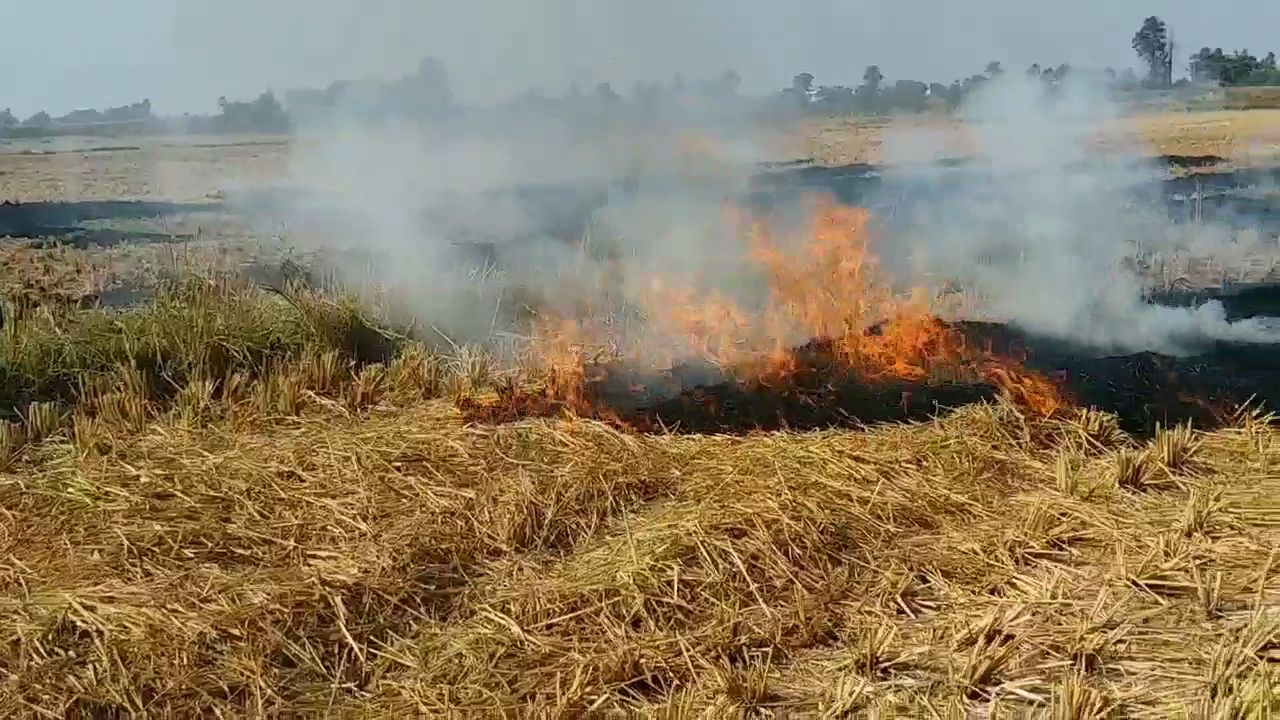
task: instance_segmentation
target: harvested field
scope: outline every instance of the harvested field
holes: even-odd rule
[[[294,286],[282,297],[227,280],[175,286],[146,306],[122,313],[9,314],[4,342],[7,396],[35,401],[4,427],[0,503],[0,627],[6,628],[0,705],[12,715],[526,714],[625,711],[680,717],[735,714],[1055,714],[1060,717],[1265,717],[1277,708],[1280,583],[1276,553],[1280,431],[1263,416],[1241,411],[1214,433],[1176,427],[1136,441],[1106,412],[1070,410],[1047,419],[1000,398],[962,408],[933,421],[861,431],[775,432],[738,437],[638,433],[564,416],[493,426],[464,424],[456,407],[495,381],[482,355],[437,356],[376,330],[351,306]]]
[[[0,194],[35,203],[0,212],[13,237],[0,246],[0,710],[6,717],[233,716],[457,716],[1269,718],[1280,713],[1280,437],[1274,345],[1218,344],[1189,356],[1088,354],[992,323],[943,322],[873,273],[859,210],[835,206],[815,227],[819,253],[762,252],[775,278],[796,292],[787,306],[813,338],[795,348],[709,301],[684,318],[701,354],[676,355],[659,379],[638,363],[609,366],[602,383],[576,343],[542,355],[566,363],[515,367],[399,314],[380,286],[342,286],[221,204],[223,185],[277,172],[289,149],[269,142],[220,148],[184,146],[0,157]],[[1155,302],[1170,306],[1220,301],[1227,319],[1278,317],[1275,238],[1258,232],[1230,258],[1191,247],[1132,254]],[[856,168],[796,168],[754,183],[777,195],[816,187],[854,204],[867,176]],[[543,233],[573,242],[598,193],[587,204],[546,202]],[[1222,168],[1193,180],[1197,221],[1215,216],[1204,186],[1234,193],[1244,177]],[[1268,208],[1226,204],[1221,208],[1250,228],[1267,228]],[[1191,205],[1176,178],[1153,193],[1161,210]]]
[[[261,181],[280,175],[287,163],[288,147],[266,138],[261,145],[221,141],[215,144],[194,137],[175,141],[159,138],[144,138],[122,143],[118,139],[82,140],[75,138],[0,141],[0,201],[27,202],[108,201],[154,199],[197,202],[226,187],[227,183]]]
[[[0,200],[23,202],[146,199],[202,201],[234,184],[275,180],[286,174],[293,144],[273,136],[244,141],[195,137],[178,141],[151,139],[125,143],[114,140],[14,140],[0,145]],[[878,121],[856,118],[831,118],[807,123],[799,130],[781,137],[771,133],[762,143],[781,159],[803,157],[831,166],[931,160],[969,155],[973,150],[960,123],[928,116]],[[1195,156],[1218,155],[1241,165],[1266,164],[1280,159],[1280,110],[1259,109],[1153,113],[1126,119],[1122,126],[1149,143],[1151,154]],[[884,151],[885,129],[906,130],[905,138],[928,141],[918,145],[904,142]],[[709,151],[694,145],[689,152]]]
[[[242,403],[221,420],[170,417],[130,429],[106,421],[29,447],[3,477],[5,704],[9,712],[195,714],[375,714],[619,710],[685,715],[752,713],[851,714],[877,709],[915,716],[985,710],[1000,716],[1035,708],[1064,717],[1264,717],[1276,708],[1277,581],[1275,502],[1280,435],[1250,415],[1212,435],[1170,429],[1145,445],[1129,440],[1106,415],[1087,413],[1062,421],[1037,421],[1004,404],[975,406],[935,422],[859,433],[773,434],[747,438],[633,436],[587,420],[538,421],[497,428],[464,428],[446,402],[349,406],[306,393],[296,417]]]
[[[1144,143],[1152,154],[1194,156],[1218,155],[1242,166],[1273,163],[1280,157],[1280,110],[1259,109],[1255,110],[1218,110],[1191,112],[1167,112],[1138,115],[1118,121],[1117,129],[1137,143]],[[859,163],[879,164],[889,162],[927,161],[943,157],[962,157],[972,154],[972,142],[961,123],[945,119],[896,120],[891,123],[855,119],[835,118],[813,123],[796,143],[804,148],[804,155],[821,164],[835,166]],[[886,148],[884,144],[889,127],[896,132],[906,131],[902,141]],[[919,144],[908,143],[907,137],[921,140]]]

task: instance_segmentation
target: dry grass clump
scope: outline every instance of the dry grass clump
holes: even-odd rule
[[[328,405],[356,414],[385,403],[403,405],[443,395],[470,392],[487,385],[492,369],[488,355],[469,347],[458,347],[455,355],[441,355],[399,333],[383,329],[384,322],[349,295],[288,281],[282,289],[268,289],[230,275],[187,275],[163,285],[151,303],[131,309],[79,308],[59,303],[9,303],[0,337],[0,422],[8,422],[0,438],[0,466],[7,465],[48,437],[71,438],[84,451],[100,451],[143,431],[150,422],[196,427],[215,422],[296,416],[311,407]]]
[[[972,406],[935,422],[862,432],[778,433],[745,438],[631,435],[587,420],[536,421],[494,428],[466,428],[447,401],[386,403],[357,417],[348,410],[349,394],[390,393],[397,376],[435,377],[427,360],[370,371],[341,393],[323,382],[333,362],[320,352],[298,362],[296,373],[332,397],[285,419],[249,410],[219,421],[187,424],[177,415],[149,421],[140,433],[91,451],[56,435],[20,457],[0,477],[0,667],[5,668],[0,704],[10,714],[402,715],[634,712],[669,717],[740,715],[1150,717],[1267,717],[1277,706],[1280,585],[1276,507],[1280,434],[1260,417],[1243,416],[1239,428],[1208,434],[1177,430],[1144,446],[1108,434],[1102,417],[1035,421],[1004,405]],[[1136,457],[1168,482],[1119,483],[1119,468]],[[196,385],[186,412],[208,407],[211,395]],[[1072,494],[1061,491],[1063,465],[1075,479]]]

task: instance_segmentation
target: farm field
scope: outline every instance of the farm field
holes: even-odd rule
[[[1164,358],[1087,365],[1081,392],[1055,392],[1049,374],[955,340],[972,329],[921,314],[834,343],[787,350],[727,403],[686,392],[675,410],[608,406],[578,348],[517,367],[403,316],[385,289],[335,281],[279,237],[218,206],[228,192],[285,177],[291,146],[272,137],[230,145],[149,139],[0,145],[0,202],[155,201],[156,213],[103,206],[91,217],[49,215],[47,226],[75,225],[62,241],[0,239],[0,634],[0,711],[7,717],[656,715],[662,717],[835,717],[1270,718],[1280,710],[1280,429],[1265,402],[1227,404],[1245,392]],[[1151,115],[1123,121],[1162,155],[1218,155],[1239,169],[1280,164],[1280,111],[1254,110]],[[810,423],[803,412],[773,423],[692,433],[693,411],[747,417],[746,399],[763,395],[778,415],[833,397],[826,373],[844,361],[857,378],[894,374],[888,397],[858,398],[898,423]],[[1143,266],[1162,290],[1277,281],[1280,249],[1264,232],[1235,256],[1172,255]],[[883,127],[828,120],[778,151],[829,166],[886,161]],[[769,256],[777,275],[797,272],[797,304],[870,275],[816,252],[809,266]],[[817,219],[815,236],[850,250],[862,216],[840,207]],[[925,125],[933,160],[965,153],[963,129]],[[1135,429],[1142,403],[1166,403],[1184,416]],[[856,305],[904,310],[870,283]],[[946,406],[917,399],[938,385],[965,398]],[[1083,391],[1121,398],[1110,411],[1090,408]],[[1164,373],[1184,375],[1188,386],[1151,391]]]
[[[1126,140],[1127,149],[1160,155],[1219,156],[1239,165],[1269,165],[1280,161],[1280,109],[1148,113],[1117,120],[1114,126]],[[886,125],[861,121],[829,119],[813,122],[797,142],[806,156],[828,165],[867,163],[922,161],[936,157],[962,157],[972,152],[971,139],[961,124],[953,121],[927,120],[898,122],[896,126],[908,128],[907,140],[928,139],[926,143],[904,143],[885,149]]]
[[[67,138],[0,141],[0,199],[25,202],[100,199],[142,199],[199,200],[237,183],[253,183],[280,177],[288,171],[289,139],[270,136],[248,137],[228,143],[225,139],[198,136],[187,139],[155,138]],[[1154,113],[1118,120],[1116,124],[1153,154],[1223,157],[1238,165],[1265,165],[1280,163],[1280,110],[1215,111]],[[942,119],[898,119],[892,127],[907,129],[904,137],[916,142],[927,137],[929,141],[891,150],[887,158],[884,149],[885,122],[833,118],[808,122],[800,131],[780,139],[771,136],[765,143],[776,160],[810,158],[823,165],[929,160],[963,156],[973,151],[962,125]]]

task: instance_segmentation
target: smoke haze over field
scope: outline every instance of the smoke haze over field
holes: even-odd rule
[[[1254,322],[1226,323],[1221,305],[1213,302],[1194,309],[1168,308],[1145,303],[1140,279],[1123,265],[1140,248],[1170,247],[1180,237],[1165,208],[1138,204],[1131,191],[1160,183],[1164,170],[1142,159],[1155,153],[1137,140],[1114,136],[1116,112],[1104,89],[1075,78],[1063,84],[1051,103],[1046,99],[1041,82],[1014,75],[986,86],[967,99],[960,113],[976,139],[975,177],[957,193],[915,205],[916,214],[897,223],[885,242],[886,252],[894,253],[902,270],[911,262],[912,270],[940,280],[952,281],[983,298],[985,309],[998,319],[1014,322],[1032,332],[1117,351],[1188,352],[1211,340],[1244,341],[1277,340]],[[889,171],[888,194],[916,194],[938,171],[906,165]],[[888,163],[921,139],[914,131],[896,139],[891,129],[886,143]],[[1104,155],[1092,150],[1101,138],[1113,149]]]
[[[421,321],[439,325],[460,340],[482,340],[524,302],[547,308],[601,300],[644,310],[646,282],[657,276],[748,310],[766,301],[760,267],[752,265],[748,244],[725,223],[723,200],[739,201],[758,160],[769,155],[749,126],[702,123],[696,129],[706,154],[687,154],[685,129],[667,127],[650,143],[643,142],[646,125],[622,124],[574,131],[515,123],[478,130],[343,122],[318,128],[294,149],[292,182],[309,202],[290,208],[295,218],[314,217],[314,207],[324,207],[346,229],[325,239],[372,260],[402,305]],[[1137,204],[1133,190],[1160,182],[1161,172],[1152,164],[1118,152],[1099,157],[1091,146],[1115,113],[1103,88],[1071,79],[1048,92],[1043,82],[1011,73],[970,97],[960,112],[977,140],[977,163],[959,170],[910,163],[890,168],[872,205],[908,200],[905,208],[886,212],[875,248],[900,282],[934,291],[953,281],[983,302],[978,309],[1033,332],[1115,351],[1194,352],[1204,341],[1275,339],[1252,322],[1227,323],[1218,304],[1187,310],[1156,307],[1143,302],[1141,281],[1122,265],[1138,246],[1170,246],[1181,234],[1164,207]],[[492,245],[505,269],[500,278],[483,282],[458,268],[457,243]],[[915,158],[918,147],[933,144],[926,128],[890,129],[884,142],[888,162]],[[592,191],[607,197],[585,228],[579,202],[592,202]],[[787,218],[806,204],[783,201],[776,217]],[[570,224],[557,228],[555,214],[562,211]],[[809,337],[778,338],[798,345]],[[359,263],[343,269],[364,273]]]
[[[462,100],[472,102],[504,98],[531,88],[559,94],[574,77],[586,84],[611,80],[621,92],[634,80],[669,80],[677,71],[692,81],[733,67],[744,77],[744,91],[763,92],[784,86],[796,72],[809,71],[823,83],[855,85],[866,65],[879,64],[891,80],[902,78],[945,82],[973,74],[994,58],[1017,70],[1032,63],[1127,67],[1138,65],[1128,41],[1146,14],[1157,13],[1168,22],[1180,50],[1175,67],[1182,70],[1186,51],[1206,45],[1267,51],[1280,24],[1280,5],[1266,0],[1237,0],[1228,9],[1195,0],[1171,0],[1146,7],[1100,0],[1051,4],[998,0],[958,3],[936,0],[918,2],[817,0],[795,5],[759,0],[541,0],[479,0],[465,3],[442,0],[370,0],[360,3],[331,0],[228,0],[212,3],[189,0],[127,0],[115,4],[91,0],[0,0],[0,66],[9,69],[0,105],[23,115],[44,109],[56,114],[78,107],[106,107],[150,97],[160,113],[209,111],[218,96],[250,98],[269,85],[280,92],[297,86],[323,86],[336,79],[397,76],[411,70],[424,55],[436,56],[445,64]]]
[[[476,2],[469,3],[374,0],[362,4],[289,0],[205,3],[140,0],[111,10],[71,0],[23,6],[0,0],[0,24],[18,41],[0,44],[1,62],[28,70],[14,74],[15,110],[115,102],[150,95],[160,111],[206,107],[217,95],[250,96],[262,87],[324,86],[334,79],[404,75],[425,55],[441,59],[461,100],[487,102],[536,86],[558,95],[574,79],[589,93],[592,83],[611,80],[622,93],[636,79],[666,80],[680,72],[692,83],[734,67],[752,92],[780,88],[798,71],[813,72],[821,82],[857,84],[864,66],[878,63],[889,77],[945,81],[979,72],[989,59],[1003,60],[1010,72],[970,99],[963,112],[977,136],[985,181],[903,220],[886,235],[884,252],[903,269],[982,292],[993,312],[1040,332],[1128,349],[1176,350],[1197,338],[1254,338],[1256,327],[1226,324],[1211,305],[1193,312],[1152,308],[1142,303],[1137,282],[1118,269],[1134,242],[1159,243],[1171,233],[1169,218],[1131,208],[1122,189],[1156,180],[1151,169],[1121,160],[1092,162],[1088,138],[1111,113],[1103,92],[1070,78],[1053,104],[1046,103],[1044,82],[1024,80],[1021,68],[1031,64],[1134,65],[1128,39],[1146,12],[1099,1],[1043,7],[1004,0],[919,4],[905,13],[900,3],[815,0],[798,9],[761,0]],[[466,339],[492,331],[509,288],[574,301],[579,293],[632,294],[638,277],[675,271],[747,304],[761,285],[721,225],[721,201],[745,186],[752,161],[776,156],[731,107],[697,126],[646,139],[626,115],[605,117],[604,128],[534,124],[524,117],[493,117],[477,128],[469,116],[452,126],[380,125],[340,118],[302,138],[292,150],[291,186],[299,193],[288,214],[307,229],[292,238],[370,255],[413,313]],[[1230,13],[1181,0],[1158,7],[1184,49],[1202,44],[1264,47],[1270,38],[1250,35],[1280,22],[1276,4],[1238,3]],[[502,287],[460,274],[449,256],[458,241],[497,246],[510,272]],[[578,288],[567,270],[591,251],[610,257],[620,273],[612,287]],[[558,211],[571,218],[592,191],[623,176],[632,180],[625,193],[613,192],[589,231],[559,222]],[[915,131],[885,138],[888,161],[931,140]],[[933,171],[906,170],[888,177],[889,192],[912,193]],[[714,166],[695,179],[687,173],[689,156]],[[51,42],[37,31],[42,16],[61,41]]]

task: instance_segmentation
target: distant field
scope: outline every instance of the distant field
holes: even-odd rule
[[[1132,119],[1126,122],[1132,127],[1161,154],[1203,155],[1212,154],[1230,158],[1238,164],[1263,164],[1276,162],[1280,157],[1280,110],[1233,110],[1163,114]]]
[[[1128,435],[1117,416],[1084,407],[1030,406],[1018,366],[996,368],[1014,393],[919,423],[817,432],[758,432],[738,437],[624,427],[571,415],[482,423],[463,410],[513,403],[519,387],[588,377],[582,357],[547,354],[549,372],[512,373],[483,351],[407,321],[362,286],[343,287],[243,218],[203,207],[168,217],[102,213],[80,229],[136,234],[119,241],[47,243],[41,234],[0,241],[0,717],[641,717],[1268,718],[1280,715],[1280,429],[1269,416],[1190,396],[1223,417],[1213,428],[1159,427],[1151,438]],[[209,139],[66,139],[0,143],[0,201],[200,200],[237,185],[282,177],[292,146],[271,137],[211,148]],[[899,120],[900,135],[872,123],[834,120],[809,126],[778,158],[813,157],[826,164],[962,155],[965,135],[954,124]],[[1167,114],[1128,121],[1160,153],[1219,154],[1250,164],[1277,154],[1280,111]],[[1229,265],[1215,247],[1151,258],[1150,272],[1171,284],[1196,273],[1224,279]],[[606,287],[581,256],[565,282]],[[724,160],[719,146],[687,143],[694,162]],[[690,318],[718,318],[717,303],[691,298]],[[1119,377],[1162,379],[1141,357]],[[845,274],[849,254],[814,252]],[[820,263],[794,285],[823,287]]]
[[[1137,116],[1120,121],[1119,127],[1129,149],[1150,154],[1219,155],[1240,164],[1266,164],[1280,161],[1280,110],[1219,110],[1195,112],[1170,112]],[[799,144],[807,156],[822,164],[835,165],[862,163],[906,162],[967,155],[972,152],[972,141],[961,123],[948,119],[901,119],[890,122],[877,122],[851,118],[833,118],[812,123],[804,129]]]
[[[232,183],[266,179],[282,173],[288,159],[287,139],[254,137],[216,138],[198,137],[178,138],[131,137],[117,138],[75,138],[29,139],[0,141],[0,201],[21,202],[159,198],[178,200],[199,200]]]
[[[278,177],[286,171],[291,147],[287,139],[275,137],[193,138],[69,138],[0,141],[0,201],[22,201],[148,198],[183,200],[201,199],[230,185]],[[971,141],[960,122],[936,118],[901,118],[886,122],[857,118],[831,118],[806,123],[785,142],[766,142],[778,159],[809,158],[826,165],[915,161],[966,155],[972,150]],[[1280,163],[1280,109],[1171,112],[1139,116],[1121,121],[1139,149],[1151,154],[1220,155],[1242,165]]]

